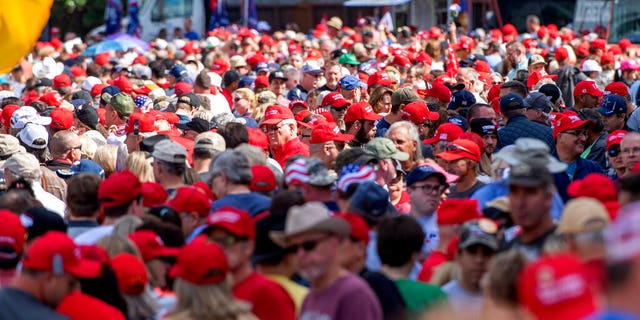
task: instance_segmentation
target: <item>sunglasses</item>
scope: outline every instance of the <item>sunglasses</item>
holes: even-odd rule
[[[448,151],[460,151],[468,153],[473,155],[475,153],[464,147],[453,144],[449,144],[451,145],[446,146],[445,150]]]
[[[613,147],[607,151],[607,154],[611,157],[617,157],[621,152],[620,148],[617,148]]]
[[[306,252],[310,252],[314,250],[320,242],[324,241],[325,240],[330,236],[328,235],[325,236],[314,240],[308,240],[303,242],[299,244],[293,245],[288,248],[291,252],[298,252],[301,248]]]
[[[343,106],[345,107],[333,107],[331,108],[337,112],[342,112],[347,110],[348,106]]]

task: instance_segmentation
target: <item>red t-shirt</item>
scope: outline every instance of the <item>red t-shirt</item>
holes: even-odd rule
[[[285,166],[286,160],[296,155],[310,156],[309,149],[307,145],[300,141],[298,137],[293,138],[295,139],[290,140],[280,147],[273,150],[273,154],[274,158],[281,166],[284,170]]]
[[[231,110],[233,109],[233,99],[230,91],[225,88],[226,89],[222,89],[221,92],[228,102]]]
[[[446,262],[447,260],[445,253],[438,251],[432,251],[430,255],[427,258],[422,265],[421,270],[417,278],[418,281],[426,282],[430,281],[434,271],[437,267]]]
[[[254,271],[254,272],[241,282],[234,285],[232,291],[234,296],[238,299],[252,304],[252,313],[262,320],[282,320],[295,319],[295,305],[292,299],[286,291],[277,283]]]
[[[410,196],[409,195],[406,191],[402,191],[400,199],[397,204],[394,205],[395,209],[401,214],[408,214],[411,210]]]

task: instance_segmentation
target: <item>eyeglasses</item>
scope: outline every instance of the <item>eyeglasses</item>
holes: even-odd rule
[[[452,145],[452,142],[446,141],[439,141],[438,143],[437,141],[437,146],[438,146],[440,150],[447,150],[448,146]]]
[[[283,127],[283,125],[277,125],[273,126],[264,126],[262,130],[263,130],[264,133],[267,133],[271,131],[277,131]]]
[[[311,134],[300,134],[300,136],[299,134],[300,138],[310,138],[311,136]]]
[[[445,147],[446,152],[447,151],[460,151],[465,152],[472,155],[475,155],[475,153],[464,147],[458,145],[452,144],[451,144]]]
[[[344,106],[342,107],[331,107],[334,111],[339,112],[343,112],[347,110],[348,106]]]
[[[288,248],[291,252],[298,252],[301,247],[305,252],[310,252],[314,250],[320,242],[321,242],[327,239],[331,235],[327,235],[320,238],[313,240],[309,240],[305,241],[300,244],[292,245]]]
[[[585,130],[579,130],[575,131],[566,131],[562,133],[564,133],[576,136],[588,136],[588,132]]]
[[[67,148],[64,150],[66,152],[74,150],[81,150],[82,146],[83,145],[80,145],[78,146]]]
[[[435,193],[433,192],[440,194],[444,191],[445,187],[441,185],[434,185],[427,184],[423,185],[419,185],[421,186],[414,185],[409,187],[409,188],[414,190],[419,189],[424,193]]]
[[[617,157],[621,152],[620,148],[613,147],[607,151],[607,154],[611,157]]]

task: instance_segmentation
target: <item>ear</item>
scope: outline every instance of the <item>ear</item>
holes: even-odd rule
[[[323,145],[323,153],[327,156],[331,155],[330,154],[330,150],[331,148],[330,143],[332,142],[328,142]]]

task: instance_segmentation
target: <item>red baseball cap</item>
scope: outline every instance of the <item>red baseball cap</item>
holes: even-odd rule
[[[471,38],[466,36],[463,36],[458,39],[457,43],[453,45],[454,50],[462,50],[469,51],[473,50],[475,42]]]
[[[295,119],[299,126],[300,126],[311,129],[312,128],[321,120],[321,117],[317,117],[317,115],[308,110],[301,110],[295,114]]]
[[[325,95],[325,96],[322,101],[322,107],[330,106],[331,107],[338,107],[338,108],[347,106],[351,103],[343,97],[343,95],[338,92],[332,92]]]
[[[543,257],[527,265],[520,274],[518,281],[519,303],[530,311],[538,319],[581,319],[593,313],[596,309],[595,300],[581,265],[578,258],[569,254],[559,254]]]
[[[202,285],[219,283],[225,281],[229,268],[226,256],[222,248],[214,242],[207,239],[204,235],[198,237],[181,249],[177,257],[177,262],[169,271],[169,276],[176,278],[180,278],[194,284]]]
[[[139,55],[133,60],[132,64],[138,64],[145,65],[147,64],[147,60],[145,56],[143,55]]]
[[[423,144],[431,144],[440,141],[447,141],[451,142],[457,139],[464,131],[458,126],[452,123],[443,123],[437,128],[433,137],[432,138],[423,140]]]
[[[95,59],[95,63],[102,66],[110,63],[110,57],[108,52],[104,52],[97,55],[96,55]]]
[[[293,108],[297,106],[301,106],[308,110],[309,108],[308,104],[306,101],[299,99],[295,99],[289,102],[288,108],[291,110],[293,110]]]
[[[594,48],[604,50],[602,51],[606,50],[606,41],[603,39],[596,39],[591,42],[591,47]]]
[[[111,175],[100,184],[98,191],[98,200],[101,206],[106,208],[119,206],[129,204],[142,195],[142,186],[138,177],[128,169],[124,169],[123,171],[117,172]]]
[[[538,70],[537,70],[528,76],[527,81],[527,87],[530,89],[534,87],[538,82],[544,79],[551,79],[555,81],[558,77],[558,75],[548,75],[544,69],[540,69]]]
[[[166,200],[168,196],[167,192],[162,185],[156,182],[142,182],[143,206],[149,208],[155,207],[155,206],[163,204]]]
[[[20,106],[13,104],[9,104],[2,108],[2,115],[0,119],[1,124],[7,128],[11,126],[11,121],[10,121],[13,114],[16,110],[20,109]]]
[[[268,76],[264,75],[259,75],[261,76],[257,76],[254,82],[254,88],[257,89],[267,88],[269,87],[269,83]]]
[[[432,65],[433,60],[431,56],[427,53],[423,51],[421,51],[421,52],[414,56],[413,61],[418,62],[423,62],[427,65]]]
[[[403,55],[398,55],[396,56],[395,56],[391,63],[391,65],[394,65],[405,68],[410,68],[411,66],[411,62],[409,58]]]
[[[452,143],[447,149],[447,151],[441,153],[436,156],[447,161],[453,161],[466,158],[480,163],[481,153],[479,146],[474,142],[470,140],[466,139],[455,139]]]
[[[115,79],[111,80],[107,80],[108,85],[109,84],[117,87],[123,92],[130,94],[133,92],[133,87],[131,82],[126,76],[122,75],[120,75]]]
[[[425,94],[425,96],[429,96],[437,98],[439,101],[449,103],[451,100],[452,95],[450,89],[442,83],[434,83],[427,87]]]
[[[369,228],[366,222],[362,217],[357,214],[349,212],[344,213],[339,213],[333,216],[339,218],[340,218],[348,222],[351,227],[350,237],[354,238],[368,244],[370,239],[369,236]]]
[[[602,203],[614,201],[617,201],[618,190],[615,184],[611,179],[604,175],[599,173],[592,173],[579,180],[575,180],[568,185],[567,192],[571,197],[589,197],[594,198]]]
[[[252,179],[249,188],[251,191],[260,192],[271,192],[277,188],[277,184],[275,175],[273,171],[266,165],[256,164],[251,167]]]
[[[367,86],[370,87],[375,85],[388,86],[392,84],[392,81],[388,75],[385,71],[378,71],[368,77],[367,82]]]
[[[100,96],[103,89],[107,87],[106,85],[102,84],[95,84],[91,89],[90,95],[93,97]]]
[[[211,204],[208,198],[201,190],[191,186],[183,186],[176,189],[174,197],[167,201],[167,205],[180,213],[188,213],[195,212],[200,216],[203,217],[207,217],[211,208]]]
[[[574,89],[573,95],[576,96],[580,96],[585,94],[589,94],[596,97],[600,97],[604,96],[604,93],[599,89],[598,88],[594,80],[584,80],[577,83]]]
[[[55,76],[53,80],[53,87],[56,88],[66,88],[71,87],[71,81],[70,77],[66,74],[62,73],[62,74]]]
[[[128,120],[124,131],[128,134],[135,132],[134,131],[137,119],[138,132],[141,133],[150,132],[154,132],[157,130],[155,126],[155,116],[147,113],[140,113],[136,112],[131,114]]]
[[[589,126],[593,125],[593,122],[589,120],[584,120],[580,119],[577,115],[564,115],[558,117],[555,122],[553,128],[553,138],[556,139],[559,134],[569,130],[575,129],[584,126]]]
[[[50,127],[55,129],[66,130],[72,127],[74,122],[74,116],[73,112],[67,109],[63,108],[55,108],[51,111],[50,116],[52,120]]]
[[[215,58],[211,67],[211,71],[212,71],[220,75],[223,75],[230,67],[229,63],[224,59],[220,58]]]
[[[0,246],[5,246],[13,249],[13,252],[7,252],[5,251],[0,253],[0,260],[14,259],[18,257],[22,254],[24,247],[26,236],[26,230],[17,214],[5,209],[0,209]]]
[[[568,49],[563,46],[561,46],[557,48],[556,47],[554,55],[556,60],[559,61],[564,61],[568,59],[569,58]]]
[[[629,89],[623,82],[617,81],[619,82],[613,82],[609,84],[605,87],[605,94],[615,94],[620,96],[623,97],[629,94]]]
[[[75,77],[87,77],[87,74],[85,70],[81,67],[76,65],[77,66],[72,66],[70,69],[71,74]]]
[[[437,224],[440,225],[462,224],[471,220],[481,218],[482,216],[479,210],[478,200],[474,199],[451,199],[451,198],[441,202],[437,210]]]
[[[403,116],[413,123],[417,125],[423,123],[427,121],[434,121],[439,119],[439,114],[436,112],[430,112],[424,101],[415,101],[407,104],[403,110]]]
[[[209,227],[218,227],[223,229],[238,237],[246,237],[251,239],[255,238],[255,227],[249,214],[245,211],[229,206],[225,206],[216,210],[209,216],[208,223]]]
[[[126,319],[120,310],[106,303],[101,300],[77,290],[67,295],[61,300],[56,309],[57,312],[66,316],[74,320],[97,319],[120,320],[124,320]]]
[[[38,99],[43,102],[49,106],[59,107],[60,106],[63,99],[57,91],[52,91],[45,94]]]
[[[608,150],[615,145],[620,145],[622,139],[626,136],[627,132],[626,130],[615,130],[610,133],[607,137],[606,144],[606,150]]]
[[[161,239],[154,231],[148,230],[139,230],[128,235],[130,240],[134,242],[140,253],[144,262],[147,262],[157,258],[166,257],[173,257],[177,255],[179,250],[178,248],[174,248],[166,247]]]
[[[82,256],[78,246],[74,242],[66,233],[58,231],[49,231],[34,241],[26,253],[21,262],[23,267],[39,271],[51,271],[56,274],[67,273],[76,277],[83,278],[95,278],[101,274],[101,263],[85,259]]]
[[[143,262],[137,257],[129,253],[121,253],[112,258],[111,262],[111,266],[116,275],[119,291],[122,293],[130,295],[139,295],[144,292],[148,281],[148,277],[147,270]]]
[[[274,125],[279,123],[283,120],[288,119],[295,119],[293,114],[290,109],[279,105],[271,105],[266,108],[263,120],[260,124],[260,126],[267,125]]]
[[[626,50],[628,48],[632,46],[632,45],[631,41],[627,38],[624,38],[619,40],[618,45],[622,50]]]
[[[345,142],[353,140],[354,136],[350,134],[343,134],[338,127],[334,122],[329,122],[323,121],[316,125],[313,129],[311,133],[311,137],[310,142],[312,144],[324,143],[330,141],[338,141]]]
[[[268,150],[269,147],[268,142],[268,138],[265,133],[261,130],[256,128],[251,128],[247,127],[248,135],[248,143],[253,146],[259,147],[263,150]]]
[[[383,117],[375,113],[371,106],[368,102],[358,102],[349,106],[346,112],[344,119],[345,123],[353,122],[357,120],[365,120],[376,121]]]
[[[184,82],[177,82],[174,88],[174,93],[178,96],[188,93],[191,93],[193,89],[192,85],[188,83]]]
[[[612,64],[610,65],[615,64],[615,59],[614,54],[610,52],[606,52],[605,54],[604,52],[601,58],[601,63],[600,63],[602,66]]]
[[[486,73],[491,73],[492,71],[490,66],[487,61],[481,60],[476,60],[474,63],[474,68],[477,72]]]

